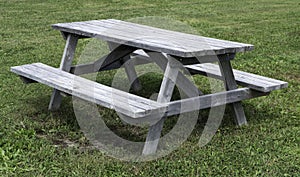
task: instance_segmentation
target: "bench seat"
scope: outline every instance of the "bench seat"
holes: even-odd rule
[[[191,111],[199,109],[203,109],[207,108],[235,102],[247,99],[265,95],[274,90],[287,87],[287,82],[269,78],[237,70],[233,70],[236,80],[239,85],[246,86],[246,88],[231,90],[233,91],[216,93],[175,101],[165,104],[159,103],[155,101],[135,95],[113,88],[92,81],[41,63],[34,63],[25,65],[12,67],[11,71],[27,79],[30,84],[32,80],[49,86],[68,94],[75,96],[84,100],[92,102],[108,108],[113,109],[123,114],[132,118],[142,118],[152,116],[158,116],[165,114],[169,116]],[[215,64],[205,63],[204,64],[186,65],[184,66],[193,74],[200,74],[219,79],[222,79],[219,66]]]
[[[113,109],[132,118],[140,118],[156,114],[160,114],[166,110],[166,105],[158,103],[158,102],[138,96],[113,88],[92,81],[69,73],[53,67],[40,63],[34,63],[30,64],[12,67],[11,71],[27,79],[39,82],[54,88],[68,94],[75,96],[84,100],[92,102],[108,108]]]
[[[233,69],[233,73],[235,77],[235,79],[238,85],[244,86],[261,92],[269,92],[283,88],[286,88],[289,84],[286,82],[270,78],[254,74]],[[208,63],[202,63],[204,64],[185,65],[185,66],[191,73],[192,74],[200,74],[219,79],[222,79],[220,70],[219,65]]]

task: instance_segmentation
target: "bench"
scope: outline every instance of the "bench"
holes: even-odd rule
[[[152,115],[159,114],[166,108],[166,106],[157,102],[110,87],[92,81],[69,73],[53,67],[40,63],[34,63],[30,64],[12,67],[11,71],[21,76],[49,86],[68,94],[75,96],[84,100],[98,104],[107,108],[114,109],[118,111],[123,114],[132,118],[140,118]]]
[[[239,85],[253,89],[262,92],[271,92],[271,91],[280,89],[288,87],[288,83],[286,82],[270,78],[254,74],[233,69],[233,73],[236,81],[238,85]],[[204,75],[218,79],[223,79],[220,69],[219,65],[214,64],[210,63],[204,63],[202,64],[186,65],[185,67],[188,69],[191,74],[199,74]]]
[[[110,109],[114,109],[129,117],[126,118],[143,118],[151,116],[153,117],[165,114],[168,116],[176,115],[181,113],[218,106],[256,97],[266,95],[271,91],[287,87],[288,83],[286,82],[266,77],[233,69],[234,75],[238,85],[245,86],[245,88],[237,89],[230,91],[204,95],[201,95],[197,97],[173,101],[166,103],[161,103],[107,86],[92,81],[41,63],[35,63],[12,67],[11,71],[17,74],[27,80],[31,80],[24,83],[40,82],[70,95],[75,96],[84,100],[92,102]],[[222,80],[219,66],[215,64],[205,63],[204,64],[186,65],[185,67],[189,70],[191,74],[199,74]],[[183,109],[180,107],[185,104],[190,106]],[[216,100],[219,98],[227,98],[212,102],[212,98]],[[148,56],[141,55],[144,59]]]

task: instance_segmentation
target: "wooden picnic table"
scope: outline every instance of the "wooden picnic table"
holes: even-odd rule
[[[66,41],[64,52],[61,61],[60,68],[56,68],[40,63],[30,64],[12,67],[11,70],[21,76],[25,82],[29,83],[35,81],[54,87],[49,106],[50,111],[60,108],[62,92],[84,99],[115,110],[133,119],[160,119],[156,123],[150,126],[143,152],[145,155],[155,153],[165,118],[172,115],[228,104],[233,106],[235,121],[238,125],[248,124],[245,115],[241,102],[243,100],[266,95],[275,90],[287,87],[287,83],[282,81],[232,69],[231,62],[237,53],[253,50],[253,45],[176,32],[118,20],[109,19],[107,20],[96,20],[80,22],[54,24],[52,27],[60,31]],[[155,101],[100,84],[83,78],[78,75],[119,68],[134,57],[140,59],[140,64],[154,62],[164,71],[164,75],[157,100]],[[108,42],[110,53],[95,62],[72,66],[74,56],[77,43],[80,38],[98,38]],[[192,74],[201,74],[223,80],[227,91],[204,95],[181,71],[182,66]],[[140,89],[140,84],[135,69],[134,64],[129,62],[125,67],[128,78],[133,84],[133,89]],[[170,101],[175,85],[183,90],[190,97],[180,100]],[[182,103],[189,105],[182,109]],[[211,64],[216,61],[220,65]],[[238,85],[244,86],[238,89]]]

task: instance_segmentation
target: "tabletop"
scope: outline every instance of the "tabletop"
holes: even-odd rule
[[[180,57],[190,57],[212,55],[217,55],[249,51],[254,49],[254,45],[217,39],[195,35],[172,31],[138,24],[114,19],[108,19],[106,20],[95,20],[79,22],[65,23],[60,23],[52,25],[53,28],[67,33],[76,34],[84,37],[99,38],[106,41],[135,47],[140,49],[144,49],[159,52],[161,52]]]

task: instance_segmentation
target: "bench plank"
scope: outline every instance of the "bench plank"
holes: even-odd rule
[[[47,65],[40,63],[36,63],[25,65],[12,67],[11,71],[17,74],[44,84],[59,90],[66,93],[71,94],[84,100],[90,101],[92,102],[108,108],[113,109],[133,118],[138,118],[148,116],[154,114],[159,114],[166,106],[151,100],[138,96],[94,82],[90,80],[74,75],[56,68],[51,67]]]
[[[289,84],[286,82],[270,78],[254,74],[233,69],[234,76],[237,83],[238,84],[242,86],[248,87],[255,90],[263,92],[269,92],[275,90],[281,89],[282,88],[286,88]],[[197,74],[208,75],[206,76],[216,78],[218,79],[222,79],[220,69],[218,65],[209,63],[205,63],[203,64],[188,65],[184,66],[192,73]]]

